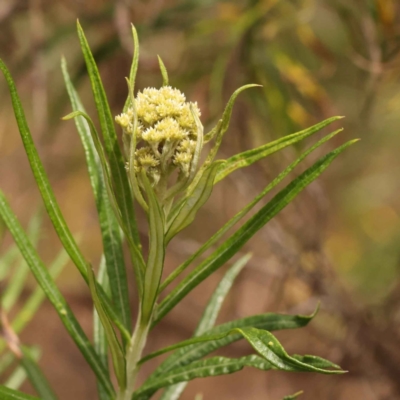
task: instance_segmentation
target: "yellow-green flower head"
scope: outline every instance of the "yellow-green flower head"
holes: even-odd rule
[[[124,113],[116,117],[116,122],[122,127],[126,135],[136,135],[137,148],[135,154],[135,172],[139,173],[144,168],[155,185],[163,174],[169,174],[173,168],[178,168],[183,175],[188,176],[190,167],[196,147],[198,127],[193,115],[200,116],[200,111],[196,103],[187,102],[184,94],[177,89],[168,86],[164,86],[159,89],[147,88],[137,94],[135,101],[135,109],[131,107]],[[134,132],[135,126],[135,110],[137,116],[136,132]]]

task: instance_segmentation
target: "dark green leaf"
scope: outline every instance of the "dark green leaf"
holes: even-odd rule
[[[240,328],[253,327],[270,331],[286,329],[296,329],[307,325],[316,314],[317,310],[309,316],[297,315],[291,315],[268,313],[244,318],[219,325],[203,333],[205,335],[216,335],[228,332],[235,328]],[[241,339],[241,334],[232,334],[221,339],[212,341],[204,342],[184,347],[175,352],[162,363],[154,372],[150,378],[165,372],[171,369],[186,365],[207,355],[219,348]]]
[[[96,286],[96,280],[92,269],[89,267],[88,269],[89,285],[93,301],[103,327],[104,327],[106,337],[110,348],[114,369],[120,388],[126,388],[126,377],[125,358],[119,342],[114,331],[112,324],[108,317],[107,313],[105,311],[101,300],[97,292]]]
[[[182,264],[175,269],[165,280],[160,287],[160,292],[174,280],[178,276],[196,259],[217,242],[220,238],[249,212],[259,201],[293,171],[296,166],[302,161],[312,152],[324,143],[341,131],[340,129],[323,138],[306,151],[283,171],[271,182],[247,205],[241,210],[222,227]]]
[[[192,290],[239,251],[246,242],[260,229],[284,208],[288,204],[310,183],[318,177],[341,152],[355,142],[350,141],[331,152],[317,161],[313,166],[309,168],[276,195],[237,231],[218,248],[203,262],[197,267],[162,301],[157,309],[153,324],[155,324],[160,320]]]
[[[251,255],[247,254],[241,258],[229,269],[220,282],[210,299],[203,314],[198,326],[197,327],[194,336],[199,336],[209,330],[213,327],[223,302],[231,287],[235,279],[251,257]],[[181,383],[168,387],[164,392],[160,400],[178,400],[180,395],[186,387],[187,383],[182,381]]]
[[[113,212],[107,193],[105,178],[103,174],[101,163],[95,147],[89,125],[81,115],[74,119],[84,148],[90,180],[94,194],[101,229],[105,259],[106,259],[107,273],[109,278],[113,301],[119,314],[127,330],[131,331],[131,315],[129,303],[129,296],[127,282],[126,270],[124,261],[121,236],[119,226]],[[65,83],[73,110],[85,112],[82,104],[69,76],[65,59],[63,57],[61,65]]]
[[[77,25],[79,39],[89,75],[95,102],[98,114],[105,146],[105,150],[110,164],[110,169],[112,181],[115,186],[114,192],[124,221],[127,226],[128,235],[138,249],[141,248],[134,210],[133,205],[133,201],[125,168],[124,161],[118,142],[114,126],[113,119],[98,69],[79,21]],[[141,260],[137,258],[136,254],[131,254],[133,258],[133,263],[137,279],[140,279],[141,269]]]
[[[15,390],[10,389],[2,385],[0,385],[0,396],[1,400],[42,400],[40,399],[23,393]]]
[[[3,73],[6,79],[11,96],[14,112],[20,133],[30,165],[47,211],[49,216],[62,244],[86,282],[88,282],[87,271],[87,263],[78,247],[76,242],[66,224],[40,159],[34,144],[15,85],[10,73],[2,60],[0,60],[0,69]],[[123,331],[124,327],[114,310],[107,296],[100,289],[100,294],[106,305],[108,314],[113,317],[113,322]]]
[[[30,242],[17,219],[8,204],[3,194],[0,191],[0,214],[12,235],[21,253],[25,259],[38,283],[54,307],[67,330],[70,335],[98,378],[110,394],[113,394],[114,390],[106,372],[92,346],[68,305],[53,280],[34,248]]]
[[[247,328],[236,328],[235,331],[241,334],[251,345],[256,352],[263,357],[277,369],[286,371],[309,372],[316,372],[326,374],[341,374],[346,372],[335,367],[335,369],[326,369],[326,367],[320,367],[315,365],[314,360],[311,359],[311,363],[307,363],[308,358],[299,359],[299,357],[295,358],[287,354],[283,347],[273,334],[266,330],[262,330],[252,327]],[[330,362],[326,360],[323,361],[330,364]]]
[[[174,369],[164,374],[146,382],[142,387],[135,392],[133,399],[135,400],[139,400],[141,396],[151,393],[153,393],[160,388],[176,384],[176,383],[189,381],[198,378],[202,378],[230,374],[236,372],[247,366],[266,371],[271,369],[271,365],[267,361],[260,357],[255,355],[252,355],[236,359],[221,357],[214,357],[204,360],[194,362],[184,367]]]
[[[246,167],[286,147],[296,143],[314,134],[333,122],[343,118],[340,116],[336,116],[327,119],[311,127],[296,133],[288,135],[254,149],[249,150],[235,155],[226,160],[226,162],[219,170],[214,183],[216,183],[223,179],[232,172],[240,168]]]

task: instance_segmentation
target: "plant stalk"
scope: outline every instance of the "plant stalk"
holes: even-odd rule
[[[134,333],[133,333],[126,357],[126,362],[127,382],[125,390],[120,388],[116,400],[131,400],[135,387],[136,380],[140,369],[138,362],[140,359],[147,340],[147,338],[150,326],[150,323],[143,320],[140,314],[137,320],[137,322]]]

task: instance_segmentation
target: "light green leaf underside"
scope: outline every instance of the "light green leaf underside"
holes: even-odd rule
[[[142,172],[142,180],[144,184],[144,188],[148,196],[149,212],[149,253],[145,275],[142,308],[142,316],[146,322],[150,319],[157,296],[159,285],[161,279],[165,253],[164,234],[164,217],[161,209],[159,205],[153,189],[144,170]]]
[[[170,221],[168,225],[168,230],[166,236],[166,241],[167,243],[178,233],[193,222],[198,211],[206,202],[209,198],[212,192],[215,176],[219,167],[225,162],[221,161],[213,162],[208,168],[205,169],[197,183],[192,189],[191,191],[186,194],[184,200],[178,204],[178,206],[171,212]]]

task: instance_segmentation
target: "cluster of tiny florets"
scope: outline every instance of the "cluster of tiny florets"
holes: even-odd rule
[[[187,176],[196,146],[197,138],[197,125],[192,113],[200,117],[200,111],[196,103],[189,103],[180,91],[169,86],[164,86],[159,89],[147,88],[137,94],[135,101],[137,120],[136,132],[134,132],[134,110],[131,106],[126,112],[116,117],[116,122],[122,126],[125,134],[130,135],[135,134],[137,142],[134,167],[136,174],[143,169],[147,171],[148,176],[152,178],[153,184],[157,183],[161,175],[175,167],[179,168],[180,172]]]

